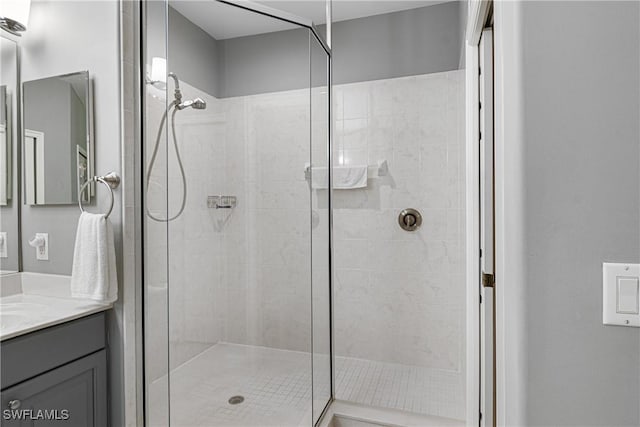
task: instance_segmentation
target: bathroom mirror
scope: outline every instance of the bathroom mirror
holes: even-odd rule
[[[93,173],[92,116],[92,102],[90,80],[88,70],[74,73],[24,82],[22,95],[23,105],[23,170],[25,203],[29,205],[56,205],[77,203],[80,196],[87,203],[91,196],[89,187],[83,194],[79,194],[82,186]]]
[[[0,36],[0,177],[0,274],[14,272],[19,270],[19,239],[18,232],[19,214],[17,169],[18,154],[17,110],[19,82],[18,69],[18,45],[12,40]]]

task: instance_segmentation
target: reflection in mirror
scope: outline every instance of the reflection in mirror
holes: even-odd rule
[[[24,163],[24,189],[25,203],[31,205],[74,204],[78,202],[79,191],[92,172],[93,154],[91,143],[91,100],[89,75],[87,71],[30,81],[23,84],[24,143],[23,149]],[[80,196],[88,203],[90,197],[89,189]]]
[[[16,167],[18,157],[17,142],[17,95],[19,86],[18,79],[18,47],[16,43],[0,36],[0,175],[0,273],[15,272],[20,268],[18,247],[19,243],[18,228],[19,216],[19,203],[17,203],[17,191],[18,185]]]
[[[1,85],[0,88],[0,172],[0,206],[7,206],[8,202],[11,198],[11,178],[12,170],[11,155],[12,151],[11,142],[11,127],[9,122],[11,109],[8,103],[7,92],[7,85]]]

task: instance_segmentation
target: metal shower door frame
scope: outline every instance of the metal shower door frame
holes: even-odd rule
[[[323,38],[312,20],[286,12],[258,3],[250,1],[226,0],[215,0],[218,2],[300,26],[308,29],[324,50],[327,55],[328,112],[328,121],[329,125],[327,146],[328,166],[329,171],[328,182],[329,193],[328,198],[328,206],[329,218],[328,225],[329,231],[328,240],[329,252],[328,256],[329,272],[329,289],[330,299],[329,307],[330,329],[330,396],[315,426],[321,423],[335,397],[335,369],[334,338],[333,285],[334,281],[333,272],[333,203],[333,158],[332,154],[333,150],[333,99],[332,86],[333,82],[331,38],[332,6],[332,0],[326,0],[327,33],[328,39]],[[313,356],[313,347],[311,352]]]
[[[303,27],[308,28],[317,40],[322,46],[330,59],[331,57],[331,48],[329,43],[322,36],[312,20],[286,12],[258,3],[250,1],[226,0],[216,0],[217,2],[240,8],[249,11],[277,19]]]
[[[328,188],[333,189],[333,109],[332,105],[333,99],[332,86],[333,82],[331,38],[332,8],[332,0],[326,0],[327,38],[324,38],[312,20],[250,1],[228,0],[214,0],[218,2],[293,24],[308,29],[327,54],[328,118],[328,133],[327,150],[329,174],[328,179]],[[329,190],[328,201],[328,210],[329,214],[328,223],[329,233],[328,237],[329,293],[330,345],[330,397],[319,418],[316,426],[321,423],[335,395],[335,376],[334,333],[333,266],[333,193]],[[137,372],[141,381],[145,382],[144,352],[145,354],[144,309],[146,303],[144,296],[144,268],[136,275],[140,278],[141,302],[138,307],[142,319],[140,331],[141,349],[140,360],[135,363],[138,367]],[[147,27],[145,9],[141,5],[137,16],[139,24],[138,55],[139,60],[144,64],[146,31]],[[142,390],[138,390],[136,398],[139,416],[146,425],[147,419],[146,393],[143,385]],[[140,162],[136,161],[136,165],[142,169],[137,173],[136,192],[136,199],[142,203],[142,178],[144,166],[141,161],[143,157],[139,152]],[[139,84],[141,99],[139,112],[140,128],[140,140],[144,141],[143,124],[143,115],[145,110],[144,99],[144,84]],[[144,67],[140,66],[137,71],[140,75],[141,82],[145,81]],[[144,259],[144,244],[138,248],[140,259]],[[136,213],[137,221],[143,222],[139,216],[141,211]],[[144,240],[144,231],[141,231],[141,237],[140,241]],[[140,223],[140,230],[144,228]]]

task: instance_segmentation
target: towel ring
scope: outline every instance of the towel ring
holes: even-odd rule
[[[82,203],[82,195],[84,191],[91,182],[99,182],[106,186],[109,190],[111,202],[108,210],[104,217],[109,217],[114,205],[114,198],[113,189],[117,188],[120,184],[120,178],[115,172],[111,172],[103,176],[95,176],[89,179],[84,183],[79,192],[78,197],[78,202],[81,212],[85,212]]]

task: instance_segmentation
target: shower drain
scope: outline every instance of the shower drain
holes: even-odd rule
[[[228,403],[234,405],[242,403],[244,401],[244,397],[240,395],[235,395],[237,396],[231,396],[233,397],[229,398]]]

